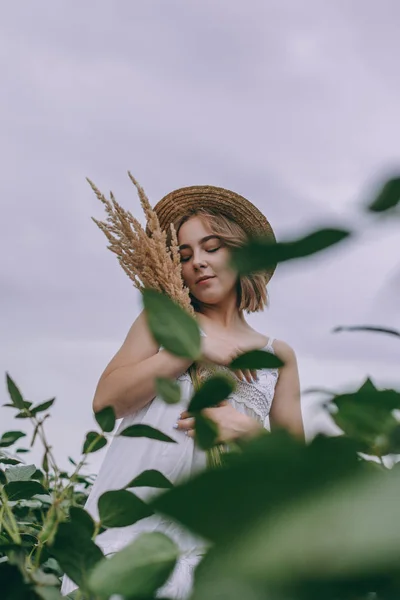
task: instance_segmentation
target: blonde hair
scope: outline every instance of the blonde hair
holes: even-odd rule
[[[248,239],[248,237],[242,227],[237,223],[219,212],[215,212],[209,209],[197,208],[191,210],[183,217],[173,224],[178,235],[179,230],[182,225],[191,218],[196,216],[206,219],[213,232],[220,237],[228,248],[236,248],[245,244]],[[239,312],[244,311],[248,313],[262,311],[269,303],[269,297],[267,292],[265,275],[261,273],[246,275],[239,275],[237,284],[238,306]],[[190,294],[192,305],[197,312],[200,306],[197,300]]]

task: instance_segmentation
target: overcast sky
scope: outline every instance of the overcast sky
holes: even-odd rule
[[[1,265],[1,371],[9,371],[27,398],[36,402],[57,396],[48,431],[61,465],[67,466],[66,455],[78,457],[84,433],[94,425],[90,402],[100,374],[120,345],[141,307],[139,296],[106,246],[106,240],[89,217],[103,218],[103,209],[84,179],[87,175],[105,192],[112,189],[120,202],[139,217],[141,206],[125,172],[130,169],[145,188],[153,204],[173,188],[196,184],[212,184],[232,189],[251,199],[269,217],[279,239],[284,240],[322,225],[350,226],[356,232],[352,240],[313,259],[280,266],[270,285],[271,307],[262,315],[251,315],[250,322],[261,332],[288,341],[297,352],[303,389],[321,385],[339,390],[362,382],[368,374],[380,385],[399,385],[400,342],[395,338],[357,333],[331,334],[335,325],[367,323],[400,327],[400,222],[371,219],[359,207],[369,199],[372,187],[389,172],[400,171],[400,77],[398,68],[400,7],[398,0],[334,0],[287,0],[117,1],[87,0],[83,3],[38,1],[4,4],[0,24],[1,89],[0,94],[0,194],[2,206]],[[307,435],[328,426],[311,396],[302,397]],[[27,426],[12,419],[10,409],[0,408],[1,431]],[[92,467],[97,469],[103,451],[93,456]],[[0,398],[7,400],[5,385]]]

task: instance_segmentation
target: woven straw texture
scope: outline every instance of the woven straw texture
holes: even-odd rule
[[[171,223],[175,223],[192,210],[198,208],[208,209],[214,212],[220,213],[239,224],[250,238],[262,236],[267,238],[272,242],[276,241],[274,233],[270,224],[266,218],[257,207],[248,200],[235,192],[215,186],[191,186],[178,189],[169,193],[160,200],[154,208],[159,220],[162,230],[168,230]],[[274,265],[266,274],[266,279],[270,281],[275,269]]]

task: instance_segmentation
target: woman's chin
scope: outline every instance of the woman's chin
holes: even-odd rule
[[[210,292],[199,293],[195,296],[197,301],[204,304],[215,304],[220,303],[223,299],[223,297],[219,294],[214,293],[210,291]]]

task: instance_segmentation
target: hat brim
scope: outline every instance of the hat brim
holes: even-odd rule
[[[168,230],[171,223],[175,223],[196,208],[208,209],[215,213],[219,213],[239,224],[245,232],[249,238],[258,237],[264,237],[275,243],[276,239],[273,230],[269,222],[260,210],[248,200],[235,192],[215,186],[192,186],[177,189],[169,193],[160,200],[154,208],[159,220],[162,230]],[[271,279],[276,267],[276,264],[264,272],[267,282]]]

